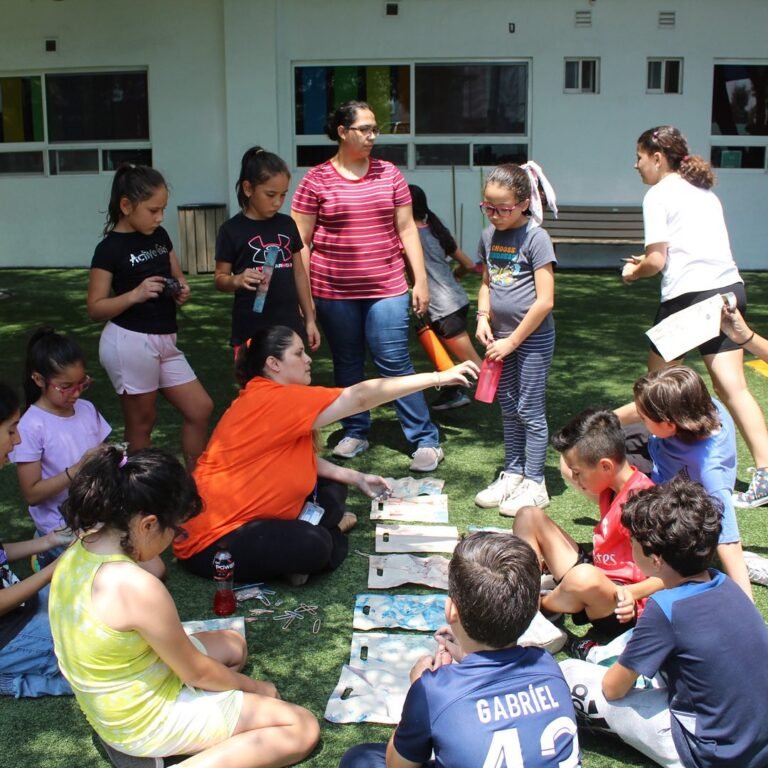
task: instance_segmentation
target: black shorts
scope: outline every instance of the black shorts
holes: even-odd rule
[[[746,296],[744,284],[740,282],[725,287],[686,293],[664,302],[659,305],[654,322],[654,326],[668,316],[710,297],[719,294],[730,292],[735,294],[737,301],[737,307],[746,319]],[[698,350],[701,355],[710,355],[740,349],[740,346],[721,332],[718,336],[699,346]],[[653,343],[649,341],[649,346],[654,353],[661,356],[658,350]]]
[[[459,335],[467,331],[467,320],[469,305],[466,305],[444,317],[437,320],[430,320],[430,325],[432,329],[439,337],[448,339]]]
[[[636,617],[629,622],[623,623],[619,622],[614,613],[602,618],[590,619],[585,610],[576,613],[571,615],[572,622],[577,626],[591,624],[598,633],[607,637],[613,638],[626,631],[635,625]],[[593,556],[590,545],[584,545],[578,544],[577,560],[572,567],[582,564],[594,565]],[[618,586],[625,586],[622,582],[613,581]]]

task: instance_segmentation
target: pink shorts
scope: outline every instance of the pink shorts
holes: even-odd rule
[[[99,347],[99,359],[118,394],[139,395],[189,383],[197,378],[182,352],[176,347],[176,334],[148,334],[127,330],[108,321],[102,332]]]

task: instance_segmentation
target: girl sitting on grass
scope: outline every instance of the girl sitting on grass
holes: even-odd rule
[[[65,532],[52,532],[27,541],[0,543],[0,694],[18,697],[36,697],[46,695],[67,695],[73,693],[59,670],[53,647],[48,617],[48,588],[56,563],[52,563],[20,582],[8,564],[67,544],[70,540]],[[0,382],[0,466],[5,464],[12,449],[22,442],[17,429],[20,418],[19,401],[14,391],[6,384]]]
[[[274,686],[239,673],[248,657],[245,640],[232,629],[185,635],[174,602],[161,581],[138,565],[159,556],[180,532],[180,525],[199,512],[202,505],[193,481],[175,457],[156,449],[143,449],[128,457],[116,448],[103,448],[83,466],[73,482],[63,513],[71,527],[85,533],[62,557],[51,590],[52,631],[60,666],[91,726],[109,746],[130,756],[161,757],[178,754],[196,755],[189,765],[234,768],[292,765],[306,757],[318,741],[319,729],[315,717],[302,707],[281,701]]]

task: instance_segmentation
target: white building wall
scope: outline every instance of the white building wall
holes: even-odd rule
[[[0,75],[50,70],[140,65],[149,67],[151,136],[155,162],[173,185],[167,223],[172,238],[177,239],[175,205],[188,202],[227,201],[234,206],[234,187],[242,150],[255,143],[277,151],[294,165],[292,64],[529,59],[531,63],[530,149],[555,183],[561,203],[639,204],[645,190],[632,167],[635,137],[648,126],[670,122],[687,134],[694,152],[709,156],[713,64],[716,59],[768,59],[764,30],[768,29],[768,3],[763,0],[528,0],[400,0],[398,17],[384,16],[384,0],[134,0],[128,5],[111,0],[5,0],[0,38]],[[0,179],[0,265],[86,265],[100,231],[110,178],[102,176]],[[768,178],[763,171],[721,171],[717,190],[724,202],[737,262],[744,268],[766,268]],[[454,192],[450,170],[409,169],[407,179],[426,188],[432,207],[460,234],[464,249],[473,252],[483,220],[477,209],[481,187],[481,169],[455,171],[456,222],[453,218]],[[650,56],[683,57],[684,94],[678,96],[645,94],[646,59]],[[601,63],[599,95],[563,94],[563,57],[599,56]],[[674,30],[658,29],[658,12],[672,10],[678,14]],[[574,28],[575,10],[591,10],[592,28]],[[43,38],[58,37],[60,53],[43,54]],[[294,172],[294,187],[302,175]]]
[[[27,74],[57,70],[79,71],[115,67],[148,67],[150,130],[154,165],[166,176],[172,191],[165,224],[174,242],[178,239],[175,206],[183,202],[226,201],[226,117],[224,84],[222,6],[217,0],[131,0],[130,4],[109,0],[85,0],[54,2],[47,0],[3,0],[0,28],[0,75]],[[103,226],[112,174],[96,175],[63,175],[48,177],[0,177],[0,266],[71,266],[88,265]],[[44,39],[58,38],[58,53],[44,53]]]

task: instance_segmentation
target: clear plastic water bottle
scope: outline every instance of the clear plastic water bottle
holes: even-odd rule
[[[230,616],[236,611],[236,602],[233,588],[235,563],[229,551],[221,550],[215,554],[213,561],[213,575],[215,586],[213,609],[216,616]]]

